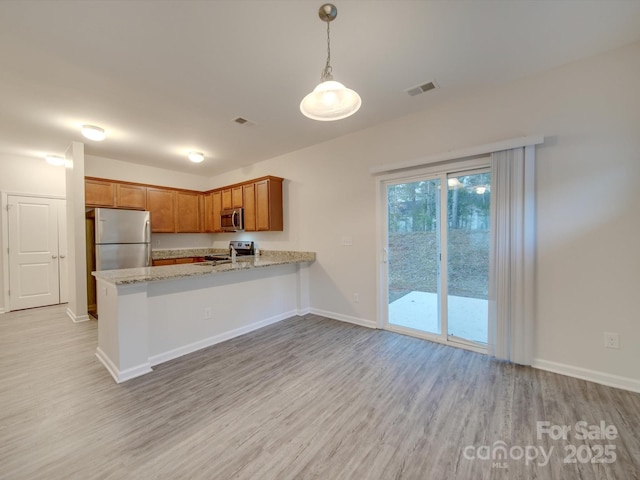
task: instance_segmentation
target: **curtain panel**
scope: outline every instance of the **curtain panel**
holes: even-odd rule
[[[533,352],[534,334],[535,207],[534,170],[535,146],[524,147],[492,153],[491,167],[492,175],[491,190],[492,200],[490,216],[491,221],[489,291],[488,353],[498,359],[525,365],[531,365]]]

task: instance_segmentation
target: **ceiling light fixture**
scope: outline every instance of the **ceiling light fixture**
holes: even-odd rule
[[[306,117],[320,121],[332,121],[345,118],[357,112],[361,105],[361,99],[358,93],[333,80],[332,69],[330,62],[330,22],[337,17],[337,8],[332,4],[323,4],[318,11],[319,18],[327,23],[327,60],[321,75],[321,83],[310,93],[304,97],[300,104],[300,110]]]
[[[199,163],[203,162],[204,158],[204,154],[200,152],[191,151],[193,152],[189,152],[188,157],[191,162],[195,163]]]
[[[45,158],[46,162],[51,165],[56,166],[61,166],[65,165],[66,161],[66,159],[62,157],[53,155],[46,155]]]
[[[90,140],[97,141],[101,141],[105,139],[106,135],[105,131],[101,128],[96,126],[90,125],[83,125],[81,131],[83,136]]]

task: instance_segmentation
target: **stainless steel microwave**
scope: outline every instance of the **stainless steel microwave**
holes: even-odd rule
[[[222,231],[233,232],[240,231],[244,231],[244,213],[243,208],[234,208],[230,209],[226,209],[221,211],[221,225]]]

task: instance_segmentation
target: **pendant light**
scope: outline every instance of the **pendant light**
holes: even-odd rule
[[[330,62],[330,22],[337,17],[337,8],[332,4],[325,4],[320,7],[318,14],[320,19],[327,23],[327,60],[321,75],[321,82],[312,92],[305,96],[300,105],[300,110],[306,117],[320,121],[331,121],[343,119],[357,112],[361,105],[361,99],[358,93],[333,80],[332,69]]]

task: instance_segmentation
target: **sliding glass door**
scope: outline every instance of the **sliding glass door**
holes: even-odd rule
[[[487,344],[488,308],[489,236],[490,172],[477,173],[448,175],[447,228],[447,328],[449,337]]]
[[[440,314],[440,210],[440,189],[441,179],[435,178],[387,186],[388,218],[388,308],[388,320],[390,324],[439,335],[441,331]]]
[[[485,168],[453,172],[442,172],[436,175],[390,181],[385,184],[386,208],[386,275],[387,311],[385,328],[446,342],[458,342],[480,347],[487,343],[489,244],[490,171]]]

